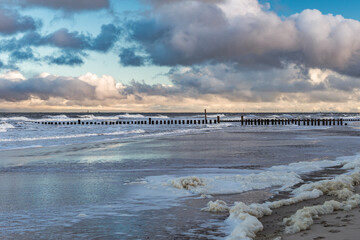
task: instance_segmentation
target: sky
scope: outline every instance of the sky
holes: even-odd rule
[[[0,111],[108,111],[131,112],[199,112],[206,108],[212,112],[360,112],[360,14],[356,10],[360,8],[360,2],[355,0],[300,0],[109,0],[0,0]]]

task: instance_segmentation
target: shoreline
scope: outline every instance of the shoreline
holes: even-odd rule
[[[263,230],[257,233],[254,240],[264,240],[280,238],[283,240],[287,239],[289,240],[294,239],[322,239],[315,236],[320,234],[322,232],[313,231],[314,226],[320,223],[325,223],[321,219],[341,213],[345,213],[349,211],[333,211],[333,213],[326,215],[322,215],[317,218],[314,217],[314,224],[309,227],[309,229],[292,234],[285,234],[285,225],[282,219],[287,218],[296,213],[296,211],[305,207],[324,204],[324,202],[332,200],[341,201],[341,199],[327,195],[322,195],[320,197],[303,201],[290,205],[274,209],[271,215],[263,217],[259,219],[263,226]],[[294,189],[304,184],[317,182],[323,180],[331,179],[349,171],[340,169],[340,167],[331,167],[323,170],[308,174],[303,178],[304,182],[293,187]],[[269,202],[290,198],[292,194],[289,191],[285,192],[281,192],[273,197]],[[355,193],[360,193],[360,188],[356,186]],[[325,239],[329,239],[331,232],[323,238]],[[352,212],[357,212],[358,208],[350,210]],[[310,234],[316,237],[313,238],[309,238]],[[360,218],[360,212],[359,214],[359,220]],[[341,227],[345,227],[342,224]],[[333,239],[339,239],[338,237]]]

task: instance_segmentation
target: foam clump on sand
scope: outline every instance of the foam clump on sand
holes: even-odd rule
[[[234,206],[230,208],[230,215],[227,221],[235,223],[235,227],[228,239],[253,239],[256,235],[256,233],[263,230],[263,226],[259,219],[265,215],[270,215],[272,212],[270,208],[262,204],[255,204],[247,205],[242,202],[235,202]]]
[[[313,224],[313,218],[320,215],[329,214],[337,210],[350,210],[356,207],[360,204],[360,194],[354,194],[354,186],[359,184],[360,178],[360,173],[355,173],[351,175],[341,175],[332,180],[325,180],[310,184],[306,184],[295,190],[292,192],[299,192],[312,190],[316,189],[321,191],[325,194],[334,196],[345,201],[341,202],[333,200],[327,201],[323,204],[309,207],[305,207],[299,210],[293,215],[288,218],[286,218],[282,221],[288,226],[284,229],[286,233],[294,233],[299,232],[306,229]]]
[[[237,216],[241,214],[246,213],[256,217],[259,218],[263,217],[265,215],[271,215],[272,211],[270,208],[263,204],[256,204],[246,205],[245,203],[241,202],[235,202],[234,206],[230,209],[230,215]]]
[[[201,178],[194,176],[190,176],[188,177],[183,177],[172,180],[171,183],[173,186],[179,189],[183,189],[190,190],[200,186],[205,186],[205,180]]]
[[[286,199],[284,199],[272,202],[267,202],[263,204],[267,205],[269,208],[274,209],[279,208],[283,206],[287,206],[295,204],[306,200],[313,199],[317,198],[323,195],[323,192],[319,190],[315,189],[314,190],[303,192],[294,197]]]
[[[201,209],[202,211],[206,211],[214,213],[224,212],[228,212],[229,211],[229,207],[227,206],[226,202],[225,202],[221,200],[217,200],[215,201],[211,201],[207,203],[207,207]]]
[[[238,220],[240,220],[242,224],[237,224],[230,236],[228,236],[227,240],[240,240],[238,239],[246,240],[250,240],[256,237],[256,233],[263,230],[263,226],[261,222],[255,217],[249,214],[245,213],[241,213],[237,215]],[[231,219],[231,215],[229,218]]]
[[[286,233],[291,234],[299,232],[306,229],[313,224],[313,218],[317,218],[321,215],[329,214],[337,210],[350,210],[354,208],[359,205],[360,201],[360,195],[356,194],[352,196],[347,200],[343,202],[333,200],[327,201],[323,204],[309,207],[305,207],[302,209],[297,210],[295,214],[288,218],[286,218],[282,221],[288,226],[284,229]]]

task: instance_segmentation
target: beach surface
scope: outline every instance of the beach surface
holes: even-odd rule
[[[16,143],[8,140],[16,135],[10,128],[0,139],[6,140],[6,149],[1,151],[0,174],[0,211],[1,239],[186,239],[216,239],[229,237],[235,225],[229,224],[229,211],[215,213],[201,210],[206,207],[209,201],[222,200],[231,208],[236,201],[250,204],[289,198],[291,190],[302,184],[332,178],[345,172],[339,164],[344,155],[348,162],[356,158],[360,144],[358,126],[309,127],[289,126],[285,127],[259,126],[245,127],[234,124],[220,124],[215,127],[211,126],[180,129],[172,128],[158,132],[151,126],[134,129],[102,129],[109,132],[116,131],[121,135],[95,135],[94,131],[101,131],[88,127],[82,130],[92,134],[82,143],[81,137],[69,138],[72,144],[64,144],[52,135],[32,140],[25,136],[18,137],[19,147],[10,149]],[[269,239],[281,236],[285,239],[295,239],[308,236],[320,237],[326,234],[316,228],[324,227],[325,221],[332,225],[336,222],[351,227],[351,223],[357,221],[357,209],[337,215],[321,216],[309,230],[293,235],[285,235],[282,219],[292,214],[301,207],[317,204],[329,199],[327,195],[274,210],[272,215],[261,218],[265,231],[257,233],[256,239]],[[328,231],[340,227],[327,227],[326,235],[337,236],[335,231]],[[14,125],[15,130],[28,124],[33,132],[42,129],[32,129],[31,123]],[[75,130],[68,128],[69,136],[73,136]],[[132,134],[123,135],[126,130]],[[60,132],[57,127],[56,134]]]

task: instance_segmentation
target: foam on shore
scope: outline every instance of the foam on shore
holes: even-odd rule
[[[279,190],[284,190],[289,188],[302,181],[299,175],[293,172],[279,174],[278,172],[267,171],[263,172],[257,173],[252,173],[245,175],[235,174],[237,175],[232,174],[216,175],[208,174],[204,176],[194,176],[182,177],[173,179],[167,184],[181,190],[185,190],[193,194],[228,194],[241,193],[246,191],[262,189],[277,186]]]
[[[339,200],[330,200],[321,205],[306,207],[300,209],[293,215],[283,220],[286,226],[285,233],[292,234],[306,229],[313,224],[313,218],[324,214],[328,214],[338,210],[350,210],[360,205],[360,195],[355,193],[354,187],[360,184],[360,177],[359,158],[357,155],[351,162],[350,159],[340,161],[334,161],[334,164],[342,162],[344,169],[352,169],[352,172],[346,173],[338,176],[330,180],[326,180],[305,184],[295,189],[291,192],[293,197],[272,202],[266,202],[262,204],[253,204],[247,205],[242,202],[235,202],[233,206],[229,207],[219,200],[209,202],[206,208],[201,209],[211,212],[216,212],[219,207],[226,206],[229,210],[229,216],[226,221],[233,229],[227,239],[255,239],[256,233],[263,230],[263,226],[259,219],[266,215],[272,215],[272,210],[284,206],[295,204],[306,200],[318,198],[323,195],[332,196]],[[272,170],[286,170],[285,166],[273,167]],[[302,173],[303,170],[297,168],[301,163],[296,164],[291,164]],[[331,162],[323,162],[324,166],[328,165],[332,166]],[[220,209],[225,211],[225,207]]]

